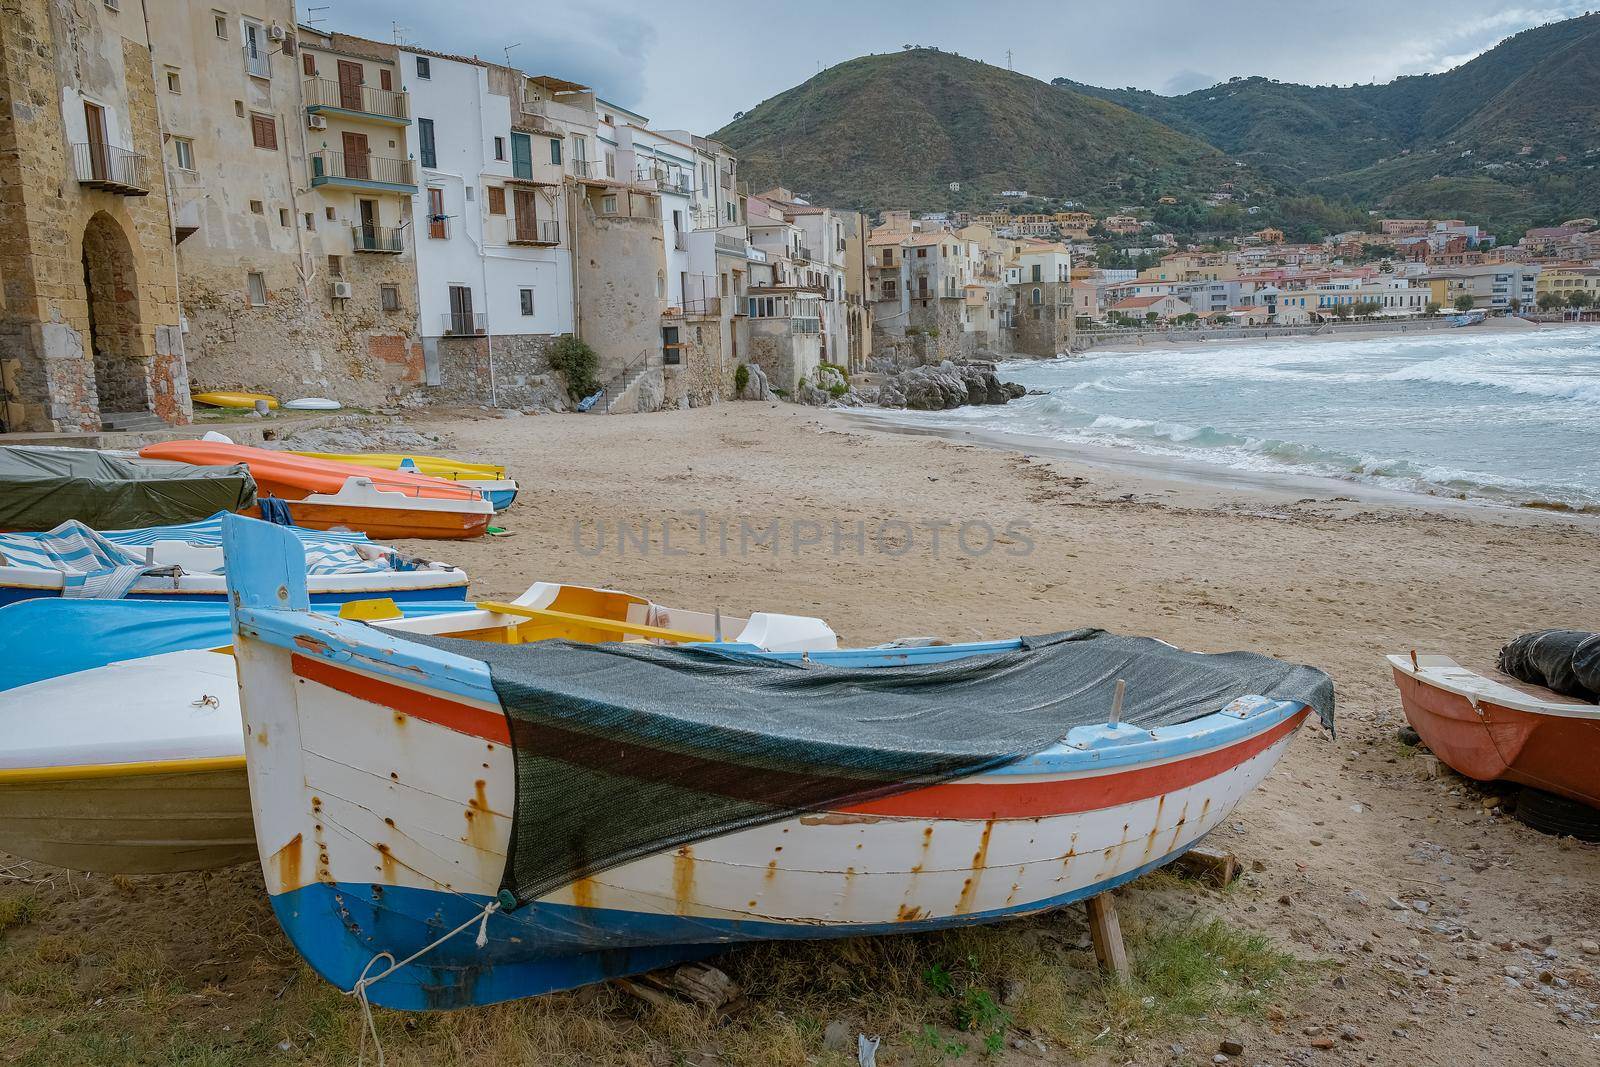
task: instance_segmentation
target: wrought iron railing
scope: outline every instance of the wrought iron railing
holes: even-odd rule
[[[303,89],[306,107],[331,107],[396,119],[406,119],[410,117],[408,92],[387,90],[358,84],[344,83],[330,78],[304,78]]]
[[[414,160],[374,156],[370,154],[350,155],[341,151],[322,149],[310,154],[312,184],[318,184],[331,178],[371,181],[376,183],[411,186],[416,184]]]
[[[442,316],[443,333],[447,336],[474,336],[484,334],[486,327],[486,316],[482,313],[445,312]]]
[[[515,219],[508,243],[534,245],[557,245],[560,241],[559,223],[553,220],[524,219],[520,217]]]
[[[145,195],[149,190],[147,157],[124,149],[97,142],[73,144],[74,173],[77,181],[85,185],[127,195]]]
[[[404,251],[403,230],[396,228],[357,224],[352,226],[352,239],[355,252],[388,253],[399,253]]]

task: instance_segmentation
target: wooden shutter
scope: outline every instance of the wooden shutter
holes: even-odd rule
[[[304,74],[312,77],[316,76],[317,72],[316,57],[311,53],[302,53],[302,63]]]
[[[524,241],[536,241],[538,232],[535,194],[530,189],[513,189],[515,218],[514,222],[516,239]]]
[[[364,180],[370,178],[368,140],[366,134],[343,131],[341,135],[344,160],[344,177]]]
[[[340,106],[345,110],[363,111],[361,87],[363,82],[363,71],[360,64],[339,60],[337,64],[340,99]]]
[[[389,69],[384,68],[380,70],[380,85],[382,89],[387,91],[392,90],[392,75]]]
[[[253,143],[255,147],[265,149],[276,150],[278,146],[277,141],[275,119],[271,116],[252,114],[251,118]]]
[[[498,186],[489,186],[488,191],[488,210],[491,215],[506,215],[506,207],[505,188]]]

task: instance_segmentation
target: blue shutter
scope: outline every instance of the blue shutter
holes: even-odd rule
[[[513,168],[514,177],[531,180],[532,176],[531,149],[531,138],[525,133],[512,132],[511,137]]]
[[[431,168],[437,166],[433,120],[426,118],[418,118],[418,128],[421,166]]]

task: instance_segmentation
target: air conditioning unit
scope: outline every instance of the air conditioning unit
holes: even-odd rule
[[[269,28],[268,34],[271,41],[283,41],[286,35],[284,27],[278,25],[274,25]]]
[[[315,130],[326,130],[328,124],[325,116],[318,114],[311,114],[307,116],[307,122],[308,128]]]
[[[331,283],[330,290],[332,299],[349,299],[353,297],[353,288],[351,282],[340,280],[336,280]]]

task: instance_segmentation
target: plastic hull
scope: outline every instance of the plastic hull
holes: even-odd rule
[[[1479,781],[1504,780],[1530,786],[1600,808],[1600,707],[1506,679],[1472,671],[1443,656],[1421,656],[1413,669],[1409,657],[1389,656],[1406,716],[1431,751],[1459,773]]]

